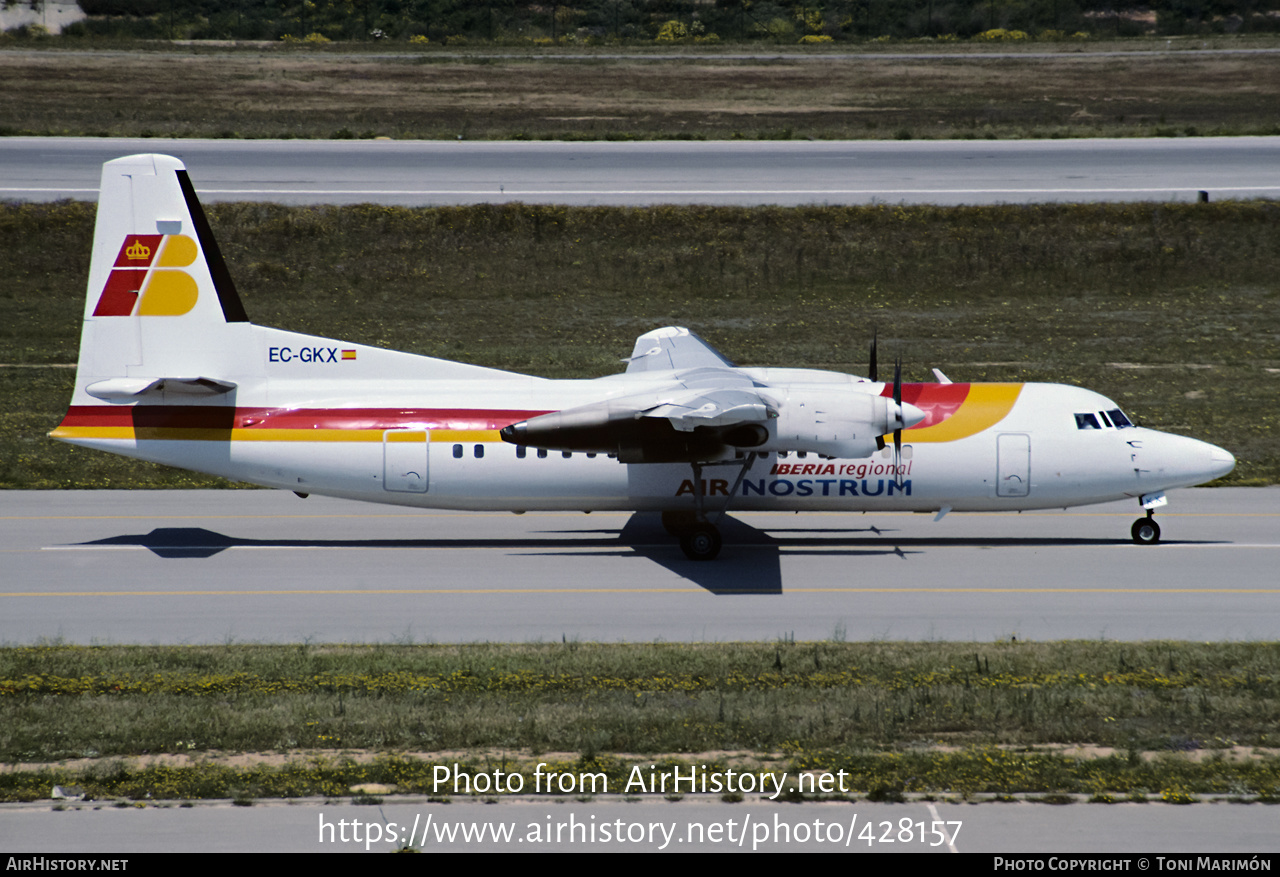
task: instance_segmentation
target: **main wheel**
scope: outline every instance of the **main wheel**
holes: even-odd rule
[[[1161,534],[1160,527],[1153,518],[1145,517],[1136,520],[1131,529],[1131,534],[1133,542],[1140,545],[1151,545],[1159,542]]]
[[[680,535],[680,544],[683,551],[689,559],[697,561],[707,561],[715,559],[719,554],[722,544],[722,540],[718,530],[713,524],[700,523]]]

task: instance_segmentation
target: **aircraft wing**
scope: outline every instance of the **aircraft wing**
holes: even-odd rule
[[[848,382],[774,386],[735,367],[697,335],[682,327],[666,327],[639,336],[626,370],[654,380],[638,382],[643,390],[530,418],[499,430],[504,441],[552,450],[610,453],[625,463],[670,462],[707,462],[734,459],[746,451],[810,451],[830,456],[863,457],[877,450],[879,436],[920,422],[925,414],[909,404],[900,405],[870,390],[871,384]]]
[[[678,431],[691,431],[699,427],[721,427],[754,422],[765,422],[771,417],[777,417],[777,412],[762,396],[752,390],[728,388],[695,389],[674,393],[652,407],[636,410],[636,417],[665,418]]]
[[[665,327],[643,334],[637,338],[632,355],[627,360],[627,373],[648,372],[672,372],[675,383],[670,389],[630,399],[614,400],[613,405],[619,409],[630,408],[636,417],[665,418],[676,430],[688,432],[700,427],[723,427],[755,422],[762,423],[777,415],[776,407],[756,391],[754,382],[698,335],[683,327]]]
[[[500,435],[508,442],[564,451],[608,452],[625,462],[664,462],[715,459],[725,455],[728,445],[756,446],[768,438],[767,422],[778,415],[775,406],[755,388],[752,380],[735,369],[719,366],[670,373],[670,382],[636,393],[542,415],[503,428]],[[695,346],[716,355],[699,340]]]
[[[734,368],[733,364],[696,334],[683,327],[664,327],[638,336],[631,356],[625,360],[627,373],[681,370],[697,368]]]

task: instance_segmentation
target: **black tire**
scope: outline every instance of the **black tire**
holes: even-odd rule
[[[661,513],[662,526],[669,535],[679,538],[694,528],[698,524],[695,512],[686,510],[669,510]]]
[[[1136,520],[1131,529],[1131,534],[1133,542],[1140,545],[1151,545],[1156,544],[1160,541],[1161,531],[1159,526],[1154,519],[1144,517]]]
[[[709,561],[717,558],[722,546],[722,539],[718,530],[714,525],[704,523],[697,525],[680,535],[680,544],[683,551],[689,559],[697,561]]]

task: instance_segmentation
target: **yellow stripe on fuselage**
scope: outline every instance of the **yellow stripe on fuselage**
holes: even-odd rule
[[[402,430],[284,429],[254,429],[97,427],[58,427],[48,435],[55,439],[119,439],[145,441],[200,441],[329,442],[382,442],[385,431],[394,435]],[[431,442],[500,442],[501,438],[497,430],[455,430],[442,429],[428,431]],[[405,441],[397,436],[391,440]]]
[[[939,423],[928,427],[904,430],[903,440],[912,443],[927,442],[948,442],[969,437],[989,428],[1005,418],[1009,414],[1023,387],[1022,383],[973,383],[956,413]]]

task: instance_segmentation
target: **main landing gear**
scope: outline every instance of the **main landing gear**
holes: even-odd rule
[[[1152,545],[1160,542],[1161,530],[1153,516],[1153,510],[1148,509],[1145,517],[1137,519],[1131,527],[1131,535],[1134,543],[1140,545]]]
[[[683,552],[690,560],[709,561],[717,558],[722,546],[722,537],[715,523],[709,519],[704,509],[702,470],[704,464],[693,462],[695,508],[692,512],[683,510],[663,511],[662,516],[663,527],[669,534],[678,538]],[[730,490],[724,504],[713,516],[716,521],[723,515],[755,458],[755,452],[749,452],[742,464],[736,480]]]
[[[681,549],[690,560],[714,560],[718,555],[722,546],[722,538],[717,527],[709,522],[701,522],[679,535]]]

